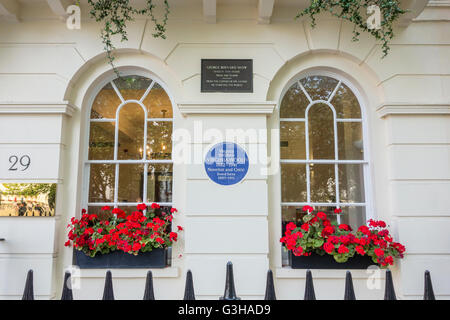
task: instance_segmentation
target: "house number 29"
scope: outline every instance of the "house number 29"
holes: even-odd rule
[[[28,169],[31,163],[31,159],[30,156],[26,155],[20,156],[20,158],[16,155],[12,155],[9,157],[9,161],[11,165],[9,168],[9,171],[17,171],[19,168],[20,166],[21,171],[24,171]]]

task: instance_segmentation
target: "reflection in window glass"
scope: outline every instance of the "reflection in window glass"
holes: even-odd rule
[[[281,164],[281,178],[283,182],[282,185],[282,202],[307,202],[306,173],[306,168],[305,164]]]
[[[361,160],[364,158],[363,153],[362,122],[338,122],[337,126],[338,134],[338,155],[340,160]]]
[[[305,134],[305,122],[289,122],[280,122],[280,155],[282,159],[306,159]]]
[[[340,223],[344,223],[349,225],[355,228],[358,226],[364,225],[366,222],[366,208],[363,206],[344,206],[341,208],[343,212],[339,215],[340,221]]]
[[[168,203],[172,202],[172,177],[173,173],[171,164],[167,165],[163,164],[158,164],[156,165],[149,165],[147,176],[147,196],[148,202],[163,202]]]
[[[144,168],[144,164],[119,164],[119,179],[118,198],[118,202],[143,203],[143,184]]]
[[[115,122],[91,122],[90,126],[89,145],[89,154],[88,158],[91,160],[114,160],[114,152],[115,130]]]
[[[305,111],[309,103],[309,101],[306,96],[301,89],[300,85],[296,81],[289,89],[284,96],[282,100],[280,112],[280,118],[305,118]]]
[[[91,110],[91,119],[103,119],[101,118],[110,119],[116,119],[116,111],[121,102],[120,98],[118,96],[110,83],[108,83],[97,95],[93,103]]]
[[[337,118],[346,118],[357,119],[361,118],[361,110],[358,101],[356,97],[353,93],[345,84],[341,83],[335,95],[331,101],[332,105],[336,108]]]
[[[96,202],[113,202],[114,200],[115,167],[115,164],[91,164],[90,168],[89,195],[89,202],[93,203]]]
[[[149,119],[150,118],[172,118],[173,116],[172,107],[170,99],[166,92],[160,85],[155,83],[151,90],[147,96],[143,101],[143,104],[146,106]]]
[[[148,124],[147,134],[146,157],[148,159],[171,159],[172,145],[172,122],[164,121],[149,121]]]
[[[326,104],[316,104],[310,108],[308,116],[308,126],[310,159],[335,159],[334,142],[334,119],[332,110]]]
[[[15,217],[30,217],[53,216],[55,215],[56,195],[56,184],[28,183],[0,183],[0,217],[8,216]]]
[[[119,113],[118,159],[142,159],[144,150],[144,133],[146,120],[144,111],[140,105],[133,103],[123,105]]]
[[[338,84],[337,80],[329,77],[323,76],[310,76],[312,77],[307,77],[300,80],[301,83],[312,100],[328,100],[331,94]]]
[[[112,212],[110,211],[104,211],[100,209],[104,206],[88,206],[87,211],[87,213],[91,214],[95,214],[97,215],[99,219],[107,219],[113,216]]]
[[[128,76],[122,77],[114,80],[115,85],[120,92],[124,100],[140,100],[151,83],[151,80],[147,78],[139,76]]]
[[[334,165],[330,164],[310,164],[310,182],[311,202],[328,202],[332,203],[336,202],[336,196],[335,169]]]
[[[339,179],[340,201],[344,202],[365,203],[365,198],[364,184],[363,177],[364,177],[362,165],[358,164],[338,164],[339,172]]]

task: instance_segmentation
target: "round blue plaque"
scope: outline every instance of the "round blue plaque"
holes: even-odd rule
[[[235,143],[227,142],[223,142],[213,146],[207,153],[204,164],[206,172],[209,178],[216,183],[222,185],[232,185],[238,183],[246,176],[249,166],[249,162],[247,154],[240,146]]]

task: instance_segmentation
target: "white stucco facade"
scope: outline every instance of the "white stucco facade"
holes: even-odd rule
[[[381,45],[362,33],[359,42],[351,42],[352,25],[324,15],[318,19],[316,28],[311,29],[308,19],[294,20],[295,13],[303,6],[290,1],[276,1],[268,20],[258,7],[258,1],[218,1],[214,20],[200,1],[173,1],[166,39],[156,39],[151,36],[153,26],[150,21],[138,19],[128,26],[128,42],[117,42],[118,49],[115,63],[121,71],[159,79],[173,102],[174,129],[185,129],[194,137],[199,130],[216,129],[225,136],[226,130],[257,130],[268,133],[254,142],[244,144],[245,149],[267,150],[259,156],[271,165],[280,163],[279,140],[270,136],[271,129],[279,129],[279,106],[283,94],[293,80],[309,73],[325,73],[351,83],[361,104],[369,172],[368,215],[387,221],[395,238],[407,247],[407,255],[392,268],[397,295],[402,299],[421,299],[423,295],[423,271],[430,270],[437,299],[450,299],[450,235],[450,135],[450,1],[424,1],[404,1],[417,12],[396,28],[389,55],[381,60]],[[99,35],[101,26],[90,20],[82,2],[82,24],[80,30],[69,30],[44,1],[20,1],[20,21],[0,20],[0,161],[8,152],[28,150],[42,166],[25,176],[10,175],[2,168],[0,182],[57,182],[56,217],[1,217],[0,236],[7,240],[0,243],[0,300],[21,298],[27,270],[34,269],[36,297],[40,299],[60,299],[64,269],[72,263],[72,248],[64,247],[68,222],[81,211],[84,188],[88,117],[94,96],[115,75],[106,61]],[[173,204],[178,210],[174,220],[185,229],[173,249],[171,267],[153,270],[156,299],[182,299],[186,270],[192,269],[196,294],[199,299],[216,299],[223,294],[226,262],[233,261],[237,293],[244,299],[260,299],[264,296],[266,273],[269,268],[273,270],[278,299],[302,299],[306,272],[281,266],[281,197],[280,174],[264,175],[259,163],[250,165],[249,173],[242,183],[228,187],[219,186],[209,180],[201,165],[176,163],[173,170]],[[224,59],[253,59],[253,93],[200,93],[200,61],[205,58]],[[116,299],[142,299],[147,269],[112,270]],[[313,270],[317,299],[343,299],[345,271],[331,270]],[[99,299],[102,294],[105,270],[81,270],[81,287],[73,292],[76,299]],[[368,275],[363,269],[352,272],[358,299],[382,299],[384,286],[370,290],[366,285]],[[190,142],[191,149],[207,151],[212,142],[206,137]]]

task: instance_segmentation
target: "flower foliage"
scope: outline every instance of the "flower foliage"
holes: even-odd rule
[[[385,57],[390,49],[389,42],[394,37],[393,28],[393,23],[403,14],[407,12],[399,7],[399,0],[337,0],[333,1],[323,0],[311,0],[310,5],[298,14],[296,18],[307,15],[311,18],[311,26],[315,27],[316,23],[315,16],[322,12],[328,12],[335,16],[349,21],[354,24],[352,41],[357,41],[360,34],[359,29],[370,34],[378,40],[381,40],[382,44],[383,57]],[[366,18],[362,15],[362,11],[367,12],[368,7],[376,5],[380,8],[381,19],[380,24],[380,28],[369,29],[366,22]]]
[[[149,207],[144,204],[138,204],[137,210],[128,215],[122,210],[118,208],[111,209],[108,205],[102,208],[102,215],[90,214],[83,209],[81,218],[77,219],[73,217],[68,227],[68,239],[64,246],[69,246],[72,244],[75,249],[82,251],[87,255],[93,257],[97,254],[105,254],[117,250],[136,255],[140,252],[145,252],[150,251],[155,248],[165,248],[171,246],[178,238],[178,233],[170,230],[173,214],[178,211],[173,207],[170,212],[163,212],[158,204],[154,203]],[[178,226],[178,231],[183,231],[182,227]]]
[[[101,34],[102,41],[110,64],[113,68],[114,72],[120,77],[118,70],[114,66],[113,62],[115,58],[112,53],[115,47],[112,41],[112,36],[116,35],[120,35],[122,41],[126,41],[128,40],[126,28],[127,23],[134,20],[134,16],[137,15],[149,16],[154,25],[154,30],[153,37],[165,39],[166,37],[165,33],[169,14],[170,13],[168,0],[164,0],[164,15],[161,22],[156,19],[154,12],[155,5],[152,0],[146,0],[146,4],[144,8],[140,9],[136,8],[132,5],[130,0],[88,0],[88,2],[91,6],[90,16],[98,22],[103,22],[104,24]]]
[[[371,257],[373,262],[377,264],[381,267],[386,267],[394,264],[394,258],[402,258],[406,248],[401,244],[394,241],[386,227],[386,223],[381,220],[377,221],[370,219],[367,225],[360,226],[355,232],[348,224],[338,224],[330,221],[325,213],[321,212],[313,213],[313,208],[309,206],[304,206],[303,211],[309,212],[303,218],[303,223],[299,226],[290,221],[286,226],[285,236],[280,239],[281,243],[296,256],[308,256],[314,253],[321,255],[327,254],[332,255],[337,262],[343,263],[357,254]],[[338,208],[334,213],[341,213]]]

